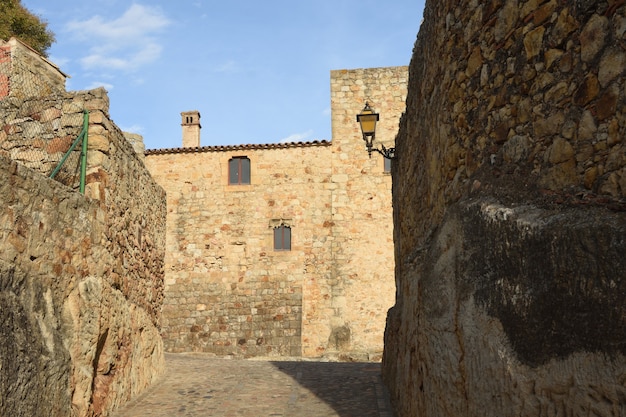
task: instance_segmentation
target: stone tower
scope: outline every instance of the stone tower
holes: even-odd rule
[[[200,131],[201,127],[200,122],[200,113],[196,110],[191,111],[181,112],[182,120],[181,127],[182,125],[182,144],[184,148],[200,147]]]

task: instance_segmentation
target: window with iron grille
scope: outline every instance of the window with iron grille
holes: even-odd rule
[[[288,226],[282,225],[274,228],[274,251],[291,251],[291,228]]]
[[[234,157],[229,160],[229,184],[234,185],[246,184],[250,184],[251,171],[250,166],[250,159],[244,156],[242,157]]]

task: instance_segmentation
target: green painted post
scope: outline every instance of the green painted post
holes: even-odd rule
[[[70,147],[56,167],[53,171],[50,176],[50,178],[54,178],[56,175],[60,170],[64,164],[79,142],[85,134],[86,133],[84,129],[83,129],[74,141]]]
[[[83,137],[81,157],[81,165],[80,186],[79,190],[81,194],[84,194],[85,190],[86,177],[87,159],[88,135],[89,118],[89,114],[88,110],[84,110],[83,131]]]

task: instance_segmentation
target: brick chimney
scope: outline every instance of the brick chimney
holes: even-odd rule
[[[182,145],[184,148],[195,147],[200,147],[200,131],[201,127],[200,122],[200,113],[196,110],[191,111],[181,112],[182,120]]]

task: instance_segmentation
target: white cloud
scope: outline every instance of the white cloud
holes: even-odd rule
[[[91,54],[81,59],[80,61],[82,65],[85,69],[92,69],[105,68],[108,70],[113,70],[126,69],[131,67],[130,62],[127,60],[122,58],[118,58],[111,56],[106,56],[103,54]]]
[[[84,38],[98,38],[111,41],[115,41],[124,44],[132,44],[154,32],[157,32],[167,26],[170,22],[162,13],[158,8],[134,4],[119,18],[111,21],[106,21],[100,16],[95,16],[88,20],[82,21],[73,21],[67,24],[67,29]]]
[[[102,16],[95,16],[88,20],[82,21],[73,21],[67,24],[67,30],[73,33],[77,39],[90,45],[89,53],[79,61],[85,69],[121,70],[132,71],[157,60],[161,54],[162,48],[154,36],[170,24],[170,20],[157,8],[133,3],[119,18],[107,21]]]
[[[136,125],[124,126],[119,126],[122,131],[125,132],[134,133],[142,135],[143,134],[145,130],[143,126],[142,125],[134,124]]]
[[[83,67],[90,70],[101,68],[108,70],[135,70],[141,67],[157,60],[160,55],[162,50],[161,46],[155,43],[146,43],[143,48],[123,51],[117,51],[122,56],[112,56],[111,53],[116,51],[107,50],[107,48],[96,47],[91,49],[92,53],[80,60]]]
[[[285,138],[280,140],[280,143],[284,143],[299,142],[306,141],[312,134],[313,132],[314,131],[310,130],[302,133],[296,133],[289,136]]]
[[[111,91],[114,87],[114,85],[109,83],[98,81],[94,81],[85,87],[86,90],[90,90],[95,89],[101,87],[105,88],[107,91]]]

